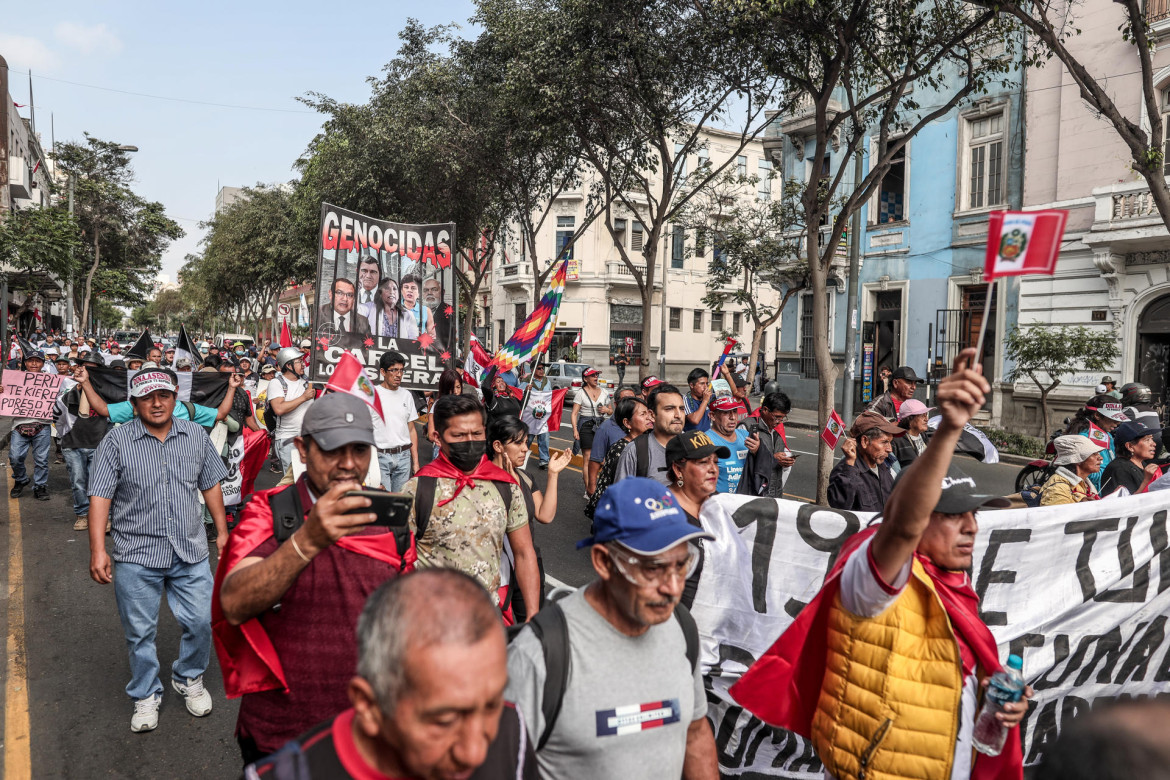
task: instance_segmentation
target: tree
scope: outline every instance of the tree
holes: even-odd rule
[[[1082,99],[1098,117],[1110,123],[1129,151],[1132,169],[1145,180],[1154,204],[1164,224],[1170,229],[1170,191],[1165,174],[1164,125],[1161,90],[1154,82],[1153,56],[1157,49],[1157,40],[1146,18],[1146,3],[1141,0],[1113,0],[1113,4],[1121,6],[1121,23],[1118,29],[1123,39],[1132,45],[1138,61],[1141,85],[1142,116],[1131,118],[1116,103],[1113,96],[1118,93],[1114,73],[1093,74],[1069,47],[1080,33],[1074,11],[1080,5],[1069,0],[1031,0],[1027,2],[990,0],[971,0],[972,4],[989,7],[1016,18],[1031,36],[1033,42],[1028,63],[1035,66],[1054,56],[1065,66]],[[1117,62],[1102,63],[1112,71],[1117,70]]]
[[[851,217],[871,198],[898,152],[924,127],[947,114],[996,79],[1006,79],[1018,57],[1011,44],[1013,25],[990,9],[974,9],[962,0],[933,0],[929,3],[907,3],[902,0],[834,0],[822,2],[746,0],[729,20],[729,37],[738,46],[761,47],[768,72],[782,78],[786,91],[779,105],[779,116],[800,116],[808,122],[813,161],[824,161],[831,148],[838,163],[835,170],[816,163],[800,194],[805,230],[805,247],[813,298],[813,348],[818,377],[819,425],[823,427],[833,406],[838,372],[829,350],[828,280]],[[833,453],[823,442],[819,450],[817,502],[825,504]],[[850,175],[866,139],[873,141],[867,170],[860,176]],[[1003,54],[990,53],[1002,45]]]
[[[1080,371],[1099,372],[1108,370],[1119,355],[1116,340],[1111,332],[1091,330],[1084,326],[1070,326],[1052,327],[1036,323],[1025,328],[1015,324],[1008,333],[1004,343],[1006,357],[1015,364],[1005,377],[1009,383],[1026,376],[1036,385],[1040,393],[1042,440],[1047,441],[1049,434],[1049,415],[1047,401],[1049,394],[1061,384],[1061,377]]]
[[[83,327],[87,327],[92,297],[97,289],[112,303],[132,303],[143,300],[149,292],[149,286],[160,267],[161,254],[170,242],[184,236],[182,228],[167,216],[162,203],[147,201],[129,188],[133,178],[127,154],[116,144],[87,135],[84,143],[64,143],[56,146],[54,158],[59,170],[75,181],[75,213],[84,241],[83,266],[86,270],[84,284],[74,289],[80,303]]]
[[[68,280],[77,268],[76,251],[81,245],[78,224],[63,208],[52,207],[10,211],[0,222],[0,264],[9,270],[7,275],[10,288],[24,291],[27,297],[25,305],[31,307],[34,296],[59,281]]]
[[[514,52],[510,67],[538,86],[540,101],[533,114],[539,121],[567,124],[580,147],[583,160],[598,179],[603,222],[637,286],[643,310],[642,343],[648,346],[652,340],[653,293],[658,275],[659,250],[669,225],[678,217],[690,197],[734,163],[736,155],[765,128],[764,109],[776,95],[778,80],[765,66],[758,47],[741,45],[725,32],[738,11],[735,4],[664,0],[630,3],[617,0],[510,0],[507,17],[525,25],[527,45]],[[687,159],[706,149],[705,130],[733,128],[727,137],[728,157],[717,165],[693,173],[690,182],[684,174]],[[642,225],[644,239],[641,248],[629,248],[620,224],[632,222]],[[645,358],[639,372],[644,379],[650,369]]]
[[[703,302],[714,311],[721,311],[726,303],[733,302],[743,308],[751,333],[749,377],[754,376],[762,339],[766,330],[778,321],[790,299],[808,286],[808,267],[802,255],[799,237],[803,228],[798,198],[799,184],[788,184],[784,195],[774,200],[758,200],[760,176],[726,171],[690,199],[674,226],[711,238],[713,249]],[[778,303],[771,303],[766,291],[779,293]],[[726,332],[719,335],[724,338],[741,334]]]

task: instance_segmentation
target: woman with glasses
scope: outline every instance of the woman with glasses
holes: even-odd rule
[[[617,402],[613,417],[614,422],[625,432],[625,437],[615,442],[608,448],[597,475],[595,489],[585,507],[585,514],[592,520],[598,503],[608,488],[613,484],[617,469],[618,462],[627,445],[636,437],[653,429],[654,415],[642,399],[628,397]]]
[[[679,508],[684,512],[687,522],[697,528],[701,528],[699,517],[703,502],[716,491],[719,474],[719,459],[730,457],[730,450],[725,446],[717,445],[705,431],[693,430],[676,435],[666,446],[666,461],[670,480],[669,489]],[[702,565],[702,548],[699,544],[699,554],[696,567],[685,583],[681,599],[684,606],[689,608],[694,598]]]

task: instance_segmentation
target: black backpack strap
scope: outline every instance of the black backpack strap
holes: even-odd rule
[[[436,477],[419,476],[416,483],[417,487],[414,499],[414,510],[416,527],[415,538],[420,540],[425,533],[434,503],[437,481]]]
[[[686,643],[686,656],[690,664],[693,673],[697,667],[699,650],[699,636],[696,622],[687,608],[681,602],[674,608],[674,615],[683,631]]]
[[[278,543],[282,543],[292,536],[295,531],[304,523],[304,512],[300,499],[298,486],[294,483],[283,490],[270,494],[268,500],[273,518],[273,534]]]
[[[542,749],[550,737],[560,712],[568,681],[570,653],[567,621],[560,606],[554,602],[541,609],[528,623],[541,644],[545,665],[546,673],[542,695],[542,713],[544,721],[544,728],[537,742],[536,750]]]
[[[635,438],[633,442],[635,449],[636,464],[635,475],[639,477],[645,477],[649,476],[649,436],[652,435],[648,432],[642,434]]]

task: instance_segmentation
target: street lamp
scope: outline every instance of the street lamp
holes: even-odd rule
[[[74,319],[74,301],[73,274],[71,269],[67,282],[66,301],[66,331],[72,334]],[[75,174],[71,174],[68,181],[68,212],[71,218],[74,216],[74,198]],[[123,144],[114,148],[118,151],[131,153],[140,151],[137,146]],[[82,329],[87,327],[87,323],[82,323]]]

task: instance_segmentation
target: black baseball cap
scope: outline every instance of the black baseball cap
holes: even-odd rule
[[[900,379],[916,383],[921,385],[925,381],[917,376],[913,368],[909,366],[899,366],[891,374],[891,380]]]
[[[948,514],[960,514],[982,508],[1006,508],[1012,505],[1007,498],[979,492],[975,480],[957,467],[952,465],[942,480],[942,493],[933,511]],[[895,485],[907,471],[903,469],[895,480]]]
[[[731,453],[728,447],[715,444],[706,432],[696,430],[684,432],[675,436],[666,445],[666,460],[668,467],[679,460],[688,459],[700,459],[714,452],[719,458],[729,458]]]
[[[1127,421],[1117,426],[1112,433],[1112,435],[1117,452],[1121,453],[1123,444],[1135,441],[1149,435],[1153,435],[1159,433],[1158,429],[1151,428],[1138,421]]]

